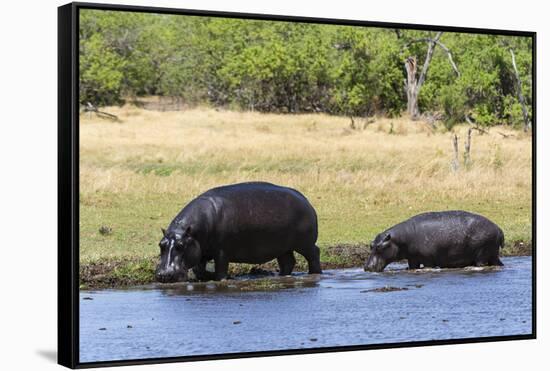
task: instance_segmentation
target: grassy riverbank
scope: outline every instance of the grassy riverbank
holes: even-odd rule
[[[199,194],[216,185],[255,180],[264,180],[297,188],[309,198],[319,215],[319,244],[325,267],[358,266],[367,254],[366,243],[382,230],[417,213],[432,210],[463,209],[483,214],[501,226],[506,236],[504,255],[529,254],[531,242],[531,135],[498,127],[483,135],[475,131],[472,135],[471,162],[465,167],[462,155],[467,128],[462,126],[454,128],[459,137],[460,167],[456,172],[452,168],[451,133],[432,129],[423,122],[411,122],[404,118],[394,119],[379,118],[368,124],[365,130],[349,130],[349,119],[321,114],[283,115],[197,109],[175,112],[157,112],[127,106],[104,109],[120,117],[118,122],[81,115],[80,198],[80,234],[81,284],[88,287],[125,285],[150,282],[158,251],[161,227],[165,227],[184,205]],[[246,271],[252,267],[232,265],[233,274]]]

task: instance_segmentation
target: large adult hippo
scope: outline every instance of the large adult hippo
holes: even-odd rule
[[[319,254],[319,248],[315,245],[318,235],[317,215],[313,207],[303,195],[294,189],[263,182],[250,182],[217,187],[203,193],[186,205],[170,224],[159,244],[161,253],[160,262],[156,270],[156,278],[162,282],[173,282],[187,279],[187,271],[192,268],[197,278],[220,280],[227,276],[229,262],[261,264],[276,258],[278,262],[280,275],[290,275],[295,265],[294,250],[306,258],[310,273],[321,273]],[[206,271],[206,263],[214,259],[215,274]]]
[[[417,215],[378,234],[371,244],[371,253],[364,267],[366,271],[381,272],[389,263],[407,258],[409,269],[418,269],[422,265],[426,267],[456,268],[469,266],[502,265],[499,256],[499,249],[504,245],[504,236],[502,230],[494,223],[483,216],[463,211],[446,211],[442,212],[430,212]]]

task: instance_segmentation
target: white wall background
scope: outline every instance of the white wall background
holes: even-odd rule
[[[56,326],[56,171],[57,164],[56,121],[56,58],[57,6],[64,4],[60,0],[12,1],[2,3],[0,27],[0,232],[0,269],[1,279],[0,310],[1,368],[5,370],[46,370],[55,368]],[[549,45],[550,27],[544,1],[494,1],[464,0],[451,2],[422,0],[408,1],[381,0],[377,1],[355,1],[351,0],[323,1],[273,0],[269,1],[237,0],[160,0],[121,1],[117,3],[214,10],[430,24],[527,30],[538,32],[538,230],[538,299],[539,339],[535,341],[508,342],[338,353],[131,367],[127,369],[184,370],[214,370],[222,368],[240,369],[238,371],[287,369],[344,370],[387,369],[430,370],[497,369],[502,370],[541,369],[541,365],[548,365],[550,344],[548,274],[545,270],[549,264],[546,248],[550,246],[550,238],[545,234],[550,226],[550,202],[544,190],[549,188],[550,132],[545,119],[548,115],[546,90],[549,85]]]

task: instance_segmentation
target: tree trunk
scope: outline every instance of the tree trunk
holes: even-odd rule
[[[464,164],[465,168],[468,168],[470,164],[470,155],[471,143],[471,139],[472,127],[470,127],[467,132],[467,136],[465,142],[464,160]]]
[[[407,74],[406,86],[407,98],[407,111],[410,117],[414,119],[418,116],[418,95],[416,75],[417,67],[416,60],[415,56],[407,58],[405,62],[405,67]]]
[[[416,58],[415,56],[407,58],[405,62],[405,67],[407,74],[406,86],[407,98],[407,111],[413,121],[419,117],[418,98],[420,90],[425,80],[429,66],[431,62],[436,44],[438,44],[440,38],[443,32],[438,32],[433,39],[428,39],[428,48],[422,70],[417,80],[416,77],[417,67]]]
[[[458,152],[458,138],[456,134],[457,133],[455,133],[452,138],[453,152],[453,159],[451,165],[452,165],[452,169],[454,172],[458,171],[459,167]]]
[[[529,118],[528,112],[525,101],[522,91],[522,86],[521,81],[517,67],[515,59],[515,55],[512,48],[510,49],[512,59],[512,63],[514,70],[516,79],[517,91],[518,99],[521,105],[524,122],[524,131],[528,131],[531,125]]]

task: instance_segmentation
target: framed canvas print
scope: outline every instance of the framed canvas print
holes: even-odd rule
[[[407,24],[80,3],[59,7],[58,111],[59,115],[59,319],[59,363],[72,368],[508,340],[536,338],[535,229],[536,36],[535,32]]]

